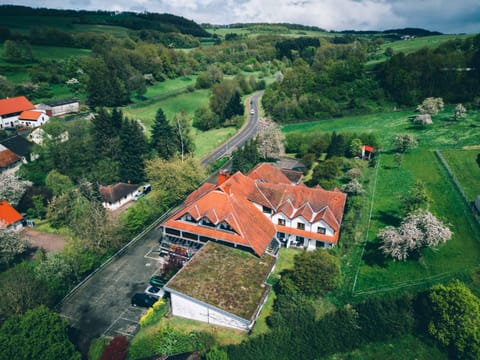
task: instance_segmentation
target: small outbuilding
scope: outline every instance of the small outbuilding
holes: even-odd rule
[[[35,110],[28,110],[30,111],[25,111],[20,114],[18,119],[20,124],[28,128],[35,128],[39,127],[45,123],[49,120],[49,116],[43,111]]]
[[[59,116],[64,115],[70,113],[74,113],[79,112],[80,105],[78,99],[61,99],[63,100],[50,101],[38,104],[36,107],[38,109],[45,110],[46,114],[50,116]]]
[[[24,225],[24,219],[22,215],[16,210],[6,201],[0,201],[0,229],[12,230],[16,231],[22,229]]]
[[[102,199],[102,203],[105,208],[111,210],[117,209],[128,202],[134,200],[135,195],[138,193],[139,184],[118,183],[110,186],[99,186],[99,192]]]

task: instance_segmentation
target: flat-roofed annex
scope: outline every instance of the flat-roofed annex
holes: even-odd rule
[[[271,271],[276,259],[272,256],[265,254],[259,257],[248,252],[209,241],[166,285],[167,290],[172,290],[247,320],[253,320],[263,299],[267,294],[270,287],[265,282]]]

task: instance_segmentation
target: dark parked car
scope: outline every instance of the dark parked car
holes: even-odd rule
[[[154,297],[144,293],[137,293],[132,297],[131,301],[131,305],[135,306],[146,307],[152,307],[153,305],[158,299]]]
[[[150,279],[149,283],[153,286],[160,287],[160,288],[164,286],[166,284],[166,280],[160,275],[153,275]]]

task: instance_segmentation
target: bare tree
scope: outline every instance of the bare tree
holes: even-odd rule
[[[264,159],[271,158],[278,158],[284,154],[284,140],[285,138],[278,125],[270,119],[266,118],[261,118],[259,124],[258,133],[257,138],[258,148],[261,155]]]

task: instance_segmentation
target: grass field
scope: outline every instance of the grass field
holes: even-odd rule
[[[465,146],[479,145],[480,112],[470,111],[468,119],[458,122],[451,122],[451,109],[447,109],[442,113],[435,117],[433,126],[425,128],[413,127],[407,118],[414,113],[407,111],[321,121],[313,123],[287,125],[282,128],[284,132],[298,131],[309,132],[323,131],[352,132],[368,132],[375,133],[381,142],[384,152],[380,155],[376,180],[371,221],[364,254],[362,259],[359,251],[352,251],[348,260],[358,271],[354,291],[354,295],[363,295],[415,288],[424,288],[433,283],[457,276],[468,278],[471,271],[480,266],[480,231],[471,214],[444,168],[436,157],[433,150],[437,148],[454,152],[452,148],[460,149]],[[376,240],[376,235],[380,229],[388,225],[396,226],[400,223],[402,216],[400,212],[400,196],[407,193],[416,180],[423,180],[431,200],[430,211],[449,224],[454,234],[452,239],[437,250],[424,250],[420,258],[401,262],[385,259],[379,250]],[[419,147],[406,154],[400,167],[395,164],[392,148],[392,139],[396,133],[411,133],[419,138]],[[465,182],[472,187],[478,186],[478,177],[473,174],[473,178]],[[462,159],[459,163],[464,164],[462,155],[457,155]]]
[[[195,90],[197,91],[182,93],[179,95],[168,97],[166,99],[157,101],[148,101],[145,103],[139,103],[122,108],[125,115],[131,118],[140,120],[149,132],[154,120],[156,113],[159,108],[162,108],[168,119],[172,119],[176,113],[183,111],[193,117],[194,111],[199,107],[208,103],[210,92],[209,90]]]
[[[475,35],[467,34],[458,35],[452,34],[454,35],[441,35],[421,37],[417,37],[413,39],[409,40],[400,40],[392,42],[387,42],[381,45],[379,50],[377,54],[378,58],[367,63],[367,66],[382,62],[389,58],[383,54],[387,48],[392,48],[394,55],[401,52],[406,54],[414,52],[423,48],[435,48],[445,42],[450,40],[461,39],[465,39]]]
[[[401,338],[379,343],[372,343],[348,353],[335,354],[325,359],[330,360],[351,360],[355,359],[360,360],[382,360],[386,359],[407,360],[428,360],[432,359],[441,360],[447,360],[448,356],[433,345],[427,343],[416,337],[410,335]]]
[[[455,176],[460,183],[464,192],[467,196],[469,201],[474,201],[479,194],[480,196],[480,166],[476,163],[476,159],[480,151],[480,150],[444,150],[441,152]]]

